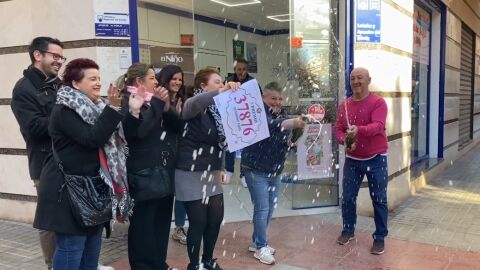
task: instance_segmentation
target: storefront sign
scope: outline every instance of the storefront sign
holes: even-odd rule
[[[430,46],[429,42],[430,38],[430,27],[431,23],[430,18],[430,14],[423,9],[415,5],[413,23],[413,61],[429,65],[429,54]]]
[[[220,113],[225,134],[228,145],[228,150],[231,152],[238,150],[253,144],[270,136],[265,109],[261,96],[257,80],[253,79],[241,85],[240,89],[234,92],[228,91],[218,95],[214,99],[215,103]]]
[[[312,104],[308,109],[307,113],[311,116],[316,120],[320,122],[322,121],[325,115],[325,110],[323,106],[319,104]]]
[[[356,19],[355,28],[356,26],[355,34],[357,43],[381,43],[381,0],[356,0]]]
[[[184,76],[184,85],[192,85],[194,76],[194,63],[193,48],[180,48],[155,46],[149,48],[150,56],[150,62],[153,66],[157,68],[161,68],[167,65],[177,65],[183,70]]]
[[[130,37],[129,14],[117,13],[96,13],[95,20],[95,35],[103,37]]]
[[[332,145],[331,141],[332,135],[332,124],[308,124],[304,129],[304,133],[297,142],[297,157],[298,179],[301,180],[309,179],[328,178],[333,177],[332,165]]]

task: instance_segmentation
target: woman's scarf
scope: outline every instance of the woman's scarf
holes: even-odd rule
[[[99,172],[100,176],[113,191],[112,202],[112,206],[113,218],[119,217],[122,221],[132,214],[133,205],[133,201],[129,195],[128,190],[127,174],[126,169],[126,157],[128,149],[124,135],[122,124],[119,124],[107,142],[99,152],[101,166]],[[88,124],[94,125],[96,121],[102,112],[106,105],[103,101],[99,100],[96,104],[82,92],[67,86],[62,86],[57,93],[57,98],[56,103],[63,105],[73,110]]]
[[[220,114],[217,107],[213,104],[208,106],[208,111],[210,115],[214,118],[215,124],[217,128],[218,139],[218,143],[219,147],[223,150],[227,148],[227,145],[226,138],[223,126],[221,120]],[[207,92],[206,90],[202,89],[194,89],[194,96],[203,93]]]

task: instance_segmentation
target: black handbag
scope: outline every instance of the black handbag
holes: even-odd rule
[[[52,145],[52,149],[53,155],[58,165],[60,170],[64,176],[64,182],[59,190],[59,202],[61,202],[61,195],[66,186],[70,206],[73,215],[79,224],[85,227],[90,227],[95,226],[109,222],[112,218],[112,190],[99,175],[95,177],[74,175],[68,174],[64,172],[62,163]]]
[[[151,168],[147,168],[133,173],[128,173],[128,181],[130,190],[130,194],[137,203],[143,201],[162,198],[173,194],[173,186],[168,172],[165,168],[166,162],[166,157],[164,156],[163,166],[156,166]]]

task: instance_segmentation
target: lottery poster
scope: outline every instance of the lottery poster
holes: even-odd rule
[[[333,177],[332,164],[333,159],[332,152],[332,145],[331,141],[332,135],[332,124],[309,124],[305,126],[303,134],[297,141],[297,153],[298,175],[298,180],[325,178]]]
[[[242,84],[240,89],[233,91],[230,90],[215,96],[214,100],[221,117],[228,146],[228,150],[232,152],[246,147],[264,139],[270,137],[265,108],[261,96],[257,80],[254,79]]]

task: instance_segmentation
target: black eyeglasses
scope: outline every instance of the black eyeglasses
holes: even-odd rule
[[[55,61],[59,61],[59,62],[61,61],[62,63],[66,61],[67,59],[67,58],[63,56],[56,53],[51,52],[47,51],[40,51],[43,53],[48,53],[48,54],[52,55],[52,56]]]

